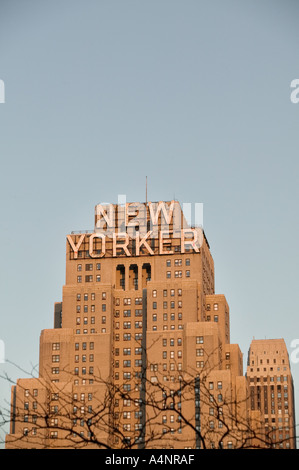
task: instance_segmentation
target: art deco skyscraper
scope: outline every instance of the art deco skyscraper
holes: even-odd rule
[[[156,203],[96,206],[94,231],[68,234],[66,244],[66,280],[62,294],[62,302],[55,303],[54,328],[41,331],[40,342],[39,378],[19,379],[12,391],[10,432],[5,447],[46,448],[66,447],[129,448],[233,448],[265,444],[256,436],[264,435],[261,410],[251,409],[249,397],[249,386],[243,372],[243,356],[238,345],[230,343],[230,329],[229,308],[225,296],[214,292],[214,264],[206,236],[200,228],[189,227],[177,201],[163,202]]]

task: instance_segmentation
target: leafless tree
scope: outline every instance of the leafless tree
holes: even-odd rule
[[[230,386],[224,387],[222,383],[213,381],[216,371],[208,366],[209,360],[201,370],[175,371],[163,371],[155,364],[144,361],[145,366],[134,370],[135,386],[131,390],[132,374],[125,380],[104,379],[99,375],[94,375],[92,387],[73,387],[74,380],[84,379],[66,371],[70,379],[63,382],[54,382],[48,377],[35,377],[31,371],[32,387],[28,388],[28,381],[18,380],[17,385],[17,397],[14,403],[4,405],[0,411],[0,426],[2,430],[10,424],[9,448],[97,448],[101,449],[193,448],[267,448],[278,446],[278,440],[273,437],[273,429],[265,427],[260,413],[249,411],[249,394],[242,389],[242,394],[233,393]],[[1,379],[11,384],[14,391],[16,385],[7,374],[3,373]],[[89,390],[99,390],[98,394]]]

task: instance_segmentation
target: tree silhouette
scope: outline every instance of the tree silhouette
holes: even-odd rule
[[[248,388],[244,387],[245,377],[240,378],[240,384],[233,389],[229,382],[222,381],[217,368],[208,366],[211,361],[207,360],[200,371],[196,370],[161,370],[160,364],[153,364],[145,360],[142,366],[132,370],[126,379],[118,383],[113,379],[103,379],[100,374],[94,374],[92,385],[74,386],[74,382],[85,378],[64,370],[69,379],[62,382],[54,382],[48,377],[37,377],[32,373],[24,372],[31,379],[19,379],[15,385],[7,374],[2,374],[1,378],[12,384],[12,402],[0,410],[0,426],[3,430],[9,423],[10,432],[6,439],[6,448],[88,448],[111,449],[196,448],[200,449],[217,448],[251,449],[276,447],[283,442],[273,437],[273,431],[271,427],[266,428],[260,412],[250,410]],[[132,375],[134,375],[134,387],[132,387]]]

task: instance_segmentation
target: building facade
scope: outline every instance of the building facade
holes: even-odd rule
[[[249,370],[247,379],[243,372],[243,356],[238,345],[230,343],[229,307],[224,295],[215,294],[214,264],[207,239],[202,229],[189,226],[177,201],[155,203],[96,206],[94,231],[68,234],[66,242],[66,279],[62,294],[62,301],[54,305],[54,329],[42,330],[40,338],[39,378],[20,379],[12,389],[11,406],[11,428],[6,440],[7,448],[157,448],[235,448],[265,446],[265,410],[252,405],[252,385]]]
[[[294,386],[290,366],[288,353],[284,339],[266,339],[264,340],[252,340],[248,354],[247,377],[250,393],[250,402],[251,410],[257,410],[261,412],[265,425],[265,437],[268,441],[271,448],[295,448],[296,444],[295,433],[295,419]]]

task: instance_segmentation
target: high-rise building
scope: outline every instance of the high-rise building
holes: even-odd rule
[[[265,440],[269,442],[269,447],[278,448],[296,448],[295,435],[295,416],[294,389],[290,366],[288,353],[284,339],[272,339],[256,340],[252,340],[248,354],[247,377],[250,393],[250,402],[251,410],[259,410],[262,414],[265,425]]]
[[[68,234],[66,242],[66,279],[62,294],[62,301],[54,305],[54,328],[41,331],[40,345],[39,378],[19,379],[12,388],[10,432],[7,436],[6,447],[43,448],[69,447],[122,448],[231,448],[265,446],[264,410],[251,406],[249,390],[252,385],[243,374],[243,356],[238,345],[230,343],[229,307],[224,295],[214,293],[214,264],[207,239],[202,228],[188,226],[178,201],[161,202],[155,203],[141,203],[97,205],[95,209],[95,227],[93,231]]]

